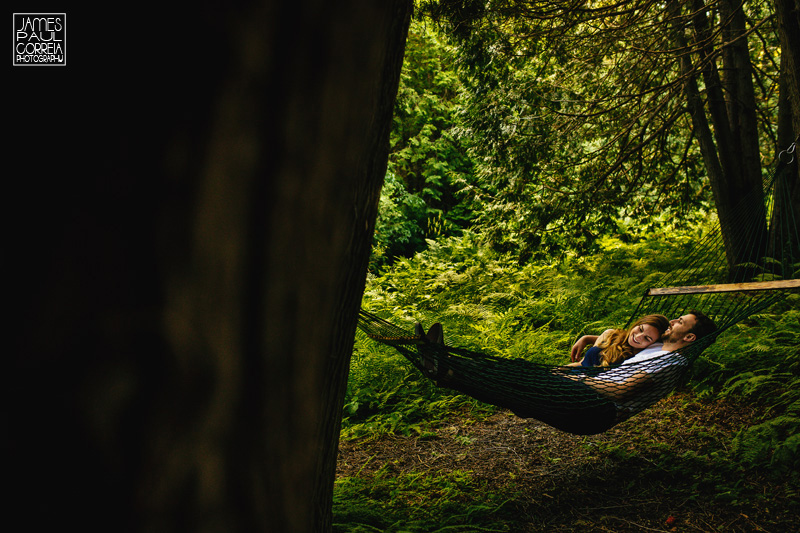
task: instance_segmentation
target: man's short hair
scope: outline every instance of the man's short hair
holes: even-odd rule
[[[699,339],[704,337],[712,333],[717,330],[717,326],[713,320],[700,311],[694,310],[690,310],[688,314],[694,315],[696,319],[695,325],[691,328],[690,332],[695,334],[696,338]]]

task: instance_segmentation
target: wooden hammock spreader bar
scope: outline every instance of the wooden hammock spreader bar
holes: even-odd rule
[[[710,285],[685,286],[656,288],[649,288],[647,295],[652,296],[672,295],[681,294],[716,293],[742,291],[770,290],[800,288],[800,279],[792,279],[790,280],[784,280],[760,282],[737,283]]]

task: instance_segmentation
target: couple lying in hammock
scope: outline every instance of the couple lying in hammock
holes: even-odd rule
[[[624,402],[657,376],[663,380],[677,366],[686,366],[685,360],[677,351],[717,329],[712,320],[700,311],[692,310],[686,314],[670,321],[662,315],[647,315],[638,320],[628,330],[608,329],[599,336],[583,335],[571,349],[571,364],[565,366],[587,368],[584,372],[567,371],[561,366],[553,370],[553,380],[569,380],[578,381],[603,397],[616,402]],[[443,386],[476,396],[462,386],[457,371],[449,365],[446,357],[438,357],[435,351],[420,349],[421,362],[426,374]],[[444,345],[442,324],[436,323],[425,333],[421,325],[417,324],[415,334],[430,344]],[[498,360],[496,365],[521,368],[520,360],[506,360],[506,364]],[[598,372],[589,371],[587,367],[614,367]]]

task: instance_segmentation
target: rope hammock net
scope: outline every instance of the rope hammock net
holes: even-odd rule
[[[429,341],[362,309],[357,326],[373,340],[392,346],[439,386],[455,390],[485,402],[505,408],[524,418],[533,418],[564,431],[575,434],[596,434],[607,430],[660,400],[686,380],[688,367],[719,335],[747,317],[759,312],[785,297],[786,291],[800,290],[800,225],[790,197],[794,172],[785,171],[795,165],[795,143],[779,157],[772,177],[764,188],[744,198],[736,210],[736,222],[727,225],[733,230],[723,234],[719,226],[695,244],[680,268],[667,274],[642,297],[627,324],[646,314],[660,313],[672,319],[696,308],[713,319],[719,329],[676,351],[639,362],[608,367],[566,367],[534,362],[524,359],[510,359]],[[647,375],[646,382],[632,386],[629,377]],[[736,260],[726,256],[726,249],[735,254]],[[593,382],[592,388],[583,382],[588,377]]]

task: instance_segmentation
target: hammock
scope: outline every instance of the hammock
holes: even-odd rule
[[[800,290],[800,236],[798,220],[791,203],[791,172],[781,172],[794,163],[795,144],[781,154],[773,176],[763,191],[757,191],[757,198],[747,197],[737,215],[746,222],[738,225],[733,235],[726,235],[728,245],[738,248],[738,257],[747,259],[732,265],[726,256],[722,231],[718,227],[695,245],[678,270],[669,273],[643,295],[627,324],[646,314],[658,313],[674,318],[696,308],[714,320],[718,327],[716,331],[674,352],[636,363],[601,368],[556,366],[519,359],[510,359],[429,341],[362,309],[359,314],[358,327],[374,340],[392,346],[428,377],[439,385],[471,396],[480,401],[506,408],[523,418],[533,418],[566,432],[582,435],[601,433],[657,402],[685,381],[691,364],[721,334],[742,320],[785,298],[785,292]],[[621,382],[626,377],[648,373],[646,384],[633,388]],[[592,388],[581,381],[588,378],[596,385]]]

